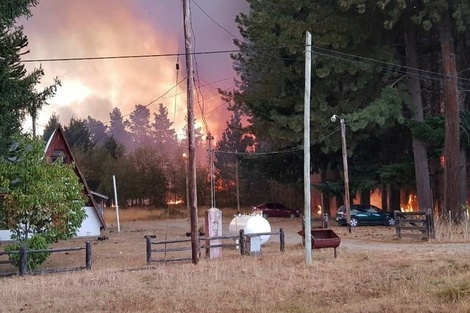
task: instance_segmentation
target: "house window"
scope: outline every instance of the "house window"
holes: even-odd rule
[[[52,154],[51,158],[51,162],[55,162],[61,155],[63,158],[63,163],[68,164],[68,162],[67,157],[62,149],[55,149]]]

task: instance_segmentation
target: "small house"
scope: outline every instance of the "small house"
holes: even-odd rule
[[[45,150],[45,156],[53,162],[62,155],[64,159],[64,162],[68,164],[75,163],[75,172],[80,181],[83,185],[83,192],[87,199],[84,209],[87,216],[78,231],[76,237],[100,236],[102,230],[106,230],[106,225],[103,216],[103,212],[95,198],[97,196],[107,200],[106,196],[92,192],[89,188],[87,183],[82,173],[80,172],[79,167],[74,158],[69,145],[65,137],[64,131],[59,124],[48,141]],[[0,241],[5,241],[10,240],[11,231],[5,230],[0,230]]]

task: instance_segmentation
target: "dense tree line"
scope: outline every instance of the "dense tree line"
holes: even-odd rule
[[[248,14],[240,14],[237,19],[243,39],[234,41],[241,51],[233,56],[235,69],[240,75],[239,90],[225,94],[233,110],[239,110],[248,116],[249,124],[245,131],[256,137],[256,151],[286,151],[284,155],[274,154],[255,161],[255,167],[264,174],[277,180],[300,184],[303,176],[302,152],[295,148],[302,146],[303,114],[305,30],[313,34],[313,56],[311,117],[312,133],[312,169],[321,175],[323,183],[315,186],[328,195],[343,194],[341,175],[342,171],[339,125],[331,123],[330,118],[335,113],[346,120],[352,194],[361,194],[362,201],[367,201],[371,191],[379,188],[390,201],[383,204],[390,209],[400,209],[400,190],[417,192],[421,209],[431,207],[437,201],[441,210],[461,213],[466,200],[466,151],[468,147],[467,136],[461,138],[461,132],[468,133],[467,99],[465,95],[467,82],[467,27],[470,15],[469,3],[449,0],[443,1],[366,1],[360,0],[318,1],[288,0],[281,1],[261,0],[248,0],[250,7]]]
[[[332,115],[337,114],[346,121],[351,192],[366,203],[372,190],[381,189],[386,209],[400,209],[400,191],[418,194],[420,209],[437,206],[442,210],[460,214],[467,198],[467,181],[466,156],[469,144],[470,115],[468,111],[468,76],[467,51],[470,16],[469,3],[451,0],[407,1],[322,0],[318,1],[290,0],[247,0],[250,6],[249,11],[236,17],[243,40],[234,40],[240,51],[233,55],[234,67],[239,75],[238,90],[222,93],[234,113],[215,150],[216,186],[221,205],[233,205],[240,197],[246,204],[264,200],[276,200],[275,186],[290,190],[294,197],[301,197],[303,170],[303,117],[305,30],[313,34],[313,83],[311,107],[312,140],[311,149],[313,171],[321,176],[321,183],[314,186],[328,196],[340,196],[344,193],[342,177],[341,138],[338,125],[329,121]],[[99,121],[90,116],[86,119],[73,119],[64,127],[67,138],[92,189],[112,195],[111,176],[117,175],[122,204],[143,204],[162,205],[175,193],[184,199],[186,141],[177,138],[166,108],[161,103],[153,115],[147,106],[137,105],[131,114],[125,115],[116,107],[109,113],[109,122]],[[35,116],[49,96],[53,95],[58,83],[38,93],[34,88],[43,74],[40,68],[28,74],[19,60],[28,42],[20,27],[13,25],[17,16],[29,14],[29,7],[38,1],[26,1],[21,7],[8,0],[0,5],[0,142],[2,154],[12,134],[18,130],[26,113]],[[207,143],[200,130],[197,136],[200,160],[198,201],[202,205],[208,201]],[[46,140],[58,122],[58,116],[52,115],[43,136]],[[322,206],[327,210],[329,204],[326,200]]]
[[[110,204],[114,199],[114,193],[112,175],[116,177],[118,188],[118,200],[121,206],[140,206],[165,207],[169,201],[181,200],[186,201],[186,161],[183,156],[187,149],[186,140],[179,140],[168,116],[168,110],[160,103],[157,112],[153,114],[153,121],[148,107],[137,105],[127,120],[117,107],[110,114],[110,123],[104,123],[89,116],[85,119],[72,118],[67,125],[63,125],[65,135],[80,168],[92,190],[102,193],[110,197]],[[205,205],[208,193],[207,151],[201,130],[198,129],[197,139],[198,147],[198,197],[200,205]],[[59,123],[59,117],[53,113],[49,120],[43,134],[43,140],[47,141]]]

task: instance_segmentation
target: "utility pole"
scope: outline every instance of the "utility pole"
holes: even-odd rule
[[[347,154],[346,135],[345,122],[343,118],[340,118],[341,131],[342,147],[343,167],[344,175],[345,197],[346,217],[347,225],[349,233],[351,233],[351,221],[350,204],[349,181],[349,174],[348,165]]]
[[[185,48],[186,68],[187,76],[187,105],[188,127],[188,154],[188,181],[190,212],[191,230],[192,263],[197,264],[198,263],[199,247],[197,195],[196,176],[196,165],[195,144],[194,115],[193,92],[193,72],[192,45],[191,21],[190,0],[183,0],[183,12],[184,26]]]
[[[331,118],[331,122],[336,122],[339,117],[341,128],[341,132],[342,154],[343,164],[344,186],[345,191],[344,198],[344,203],[346,210],[346,222],[349,233],[351,233],[351,219],[350,204],[349,181],[349,175],[347,155],[346,135],[345,120],[337,115],[333,115]]]
[[[305,247],[306,263],[311,265],[312,261],[311,227],[311,191],[310,168],[310,107],[311,85],[311,68],[312,46],[312,38],[310,32],[306,32],[306,41],[305,64],[305,84],[304,107],[304,214],[305,232],[304,237]]]
[[[210,132],[207,137],[207,139],[209,143],[209,150],[208,148],[209,156],[210,183],[211,197],[211,208],[215,208],[215,192],[214,173],[213,156],[212,141],[214,138],[211,134]]]
[[[238,156],[238,152],[236,149],[236,187],[237,205],[237,214],[240,214],[240,200],[239,183],[239,169]]]

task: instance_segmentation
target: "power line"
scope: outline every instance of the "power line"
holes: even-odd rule
[[[207,17],[219,27],[222,29],[234,38],[240,41],[241,41],[237,36],[233,34],[228,30],[212,18],[196,1],[193,1],[193,2]]]
[[[244,156],[249,156],[247,157],[256,156],[265,156],[285,154],[296,153],[294,152],[300,151],[304,149],[304,145],[301,145],[283,150],[279,150],[264,152],[245,152],[231,151],[227,151],[215,150],[214,152],[218,154],[226,154]],[[310,146],[320,143],[324,141],[335,134],[340,131],[340,127],[337,127],[335,130],[315,140],[310,143]]]
[[[181,53],[176,53],[149,54],[126,55],[108,56],[84,57],[57,58],[28,59],[22,60],[19,62],[26,63],[51,62],[59,62],[82,61],[104,60],[127,59],[152,58],[161,57],[167,57],[184,56],[186,53]],[[238,48],[231,50],[223,50],[205,51],[189,53],[192,55],[205,55],[222,54],[239,52]]]
[[[438,72],[430,71],[375,59],[365,57],[354,54],[350,54],[333,50],[312,46],[312,48],[316,53],[316,54],[361,64],[382,68],[396,68],[395,71],[405,75],[419,77],[425,80],[440,80],[444,78],[457,78],[459,81],[469,83],[466,87],[470,87],[470,79],[457,77],[450,77]],[[19,62],[26,63],[51,62],[89,61],[98,60],[132,59],[147,58],[182,56],[186,54],[177,52],[179,53],[146,54],[107,56],[85,57],[58,58],[26,59]],[[233,49],[229,50],[219,50],[195,52],[190,53],[190,55],[208,55],[232,53],[237,53],[242,51],[239,49]],[[285,46],[258,47],[257,50],[265,50],[282,49],[296,47],[304,47],[301,45],[289,45]],[[404,71],[403,69],[412,71],[417,73],[409,73],[408,71]],[[294,60],[301,60],[300,59],[291,59]]]

